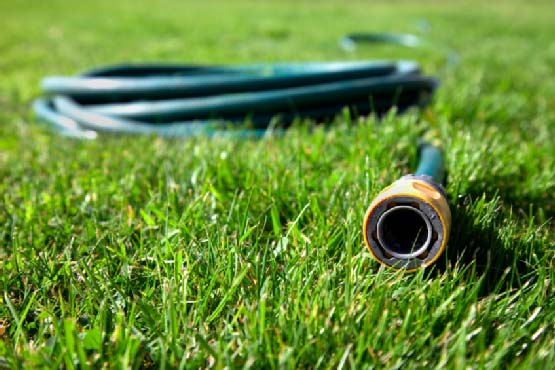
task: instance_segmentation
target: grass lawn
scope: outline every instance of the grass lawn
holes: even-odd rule
[[[22,1],[0,1],[0,290],[0,367],[128,367],[381,368],[445,367],[454,368],[551,368],[555,367],[555,47],[552,1],[459,2],[279,1],[162,1],[150,4],[137,1]],[[438,75],[443,83],[427,109],[381,120],[341,118],[328,130],[300,123],[282,136],[249,141],[229,138],[168,140],[151,137],[102,136],[96,141],[78,141],[61,137],[36,121],[30,111],[31,100],[40,94],[39,79],[50,74],[74,74],[94,66],[127,61],[226,63],[359,59],[410,58],[419,61],[427,73]],[[361,229],[363,215],[374,194],[416,165],[416,141],[426,131],[443,141],[447,159],[453,230],[447,253],[430,269],[411,274],[384,269],[372,260],[364,246]],[[451,46],[460,53],[461,64],[453,70],[442,70],[442,54],[391,47],[362,47],[350,54],[337,47],[337,38],[351,31],[412,32]]]

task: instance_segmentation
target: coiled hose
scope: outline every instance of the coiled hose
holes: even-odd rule
[[[326,121],[347,106],[357,114],[380,113],[395,107],[402,111],[410,106],[426,104],[436,85],[436,79],[421,75],[418,66],[411,62],[331,62],[329,63],[273,64],[246,66],[192,66],[134,65],[110,67],[86,73],[78,77],[50,77],[43,80],[42,87],[48,97],[35,102],[35,109],[38,116],[70,135],[77,136],[86,132],[114,132],[130,134],[156,134],[166,136],[184,136],[213,134],[229,128],[234,122],[243,125],[247,118],[251,123],[253,130],[264,130],[274,119],[287,126],[295,117]]]
[[[120,65],[93,70],[76,77],[47,77],[41,82],[45,96],[34,101],[34,110],[38,118],[49,123],[64,135],[83,138],[94,138],[98,133],[153,134],[164,136],[226,135],[259,136],[272,126],[286,127],[298,118],[308,118],[317,121],[328,121],[347,108],[355,115],[380,114],[395,108],[400,112],[412,106],[422,106],[429,101],[438,83],[436,79],[422,74],[417,63],[410,61],[356,61],[352,62],[332,62],[265,64],[229,66],[177,65]],[[385,197],[377,197],[368,210],[364,224],[365,240],[370,251],[377,260],[391,267],[411,269],[431,264],[442,253],[449,233],[451,215],[445,216],[446,200],[438,206],[436,200],[445,197],[440,184],[444,181],[443,160],[440,150],[425,144],[421,149],[420,163],[416,175],[401,181],[403,186],[389,189]],[[416,36],[391,34],[353,34],[342,39],[343,48],[350,49],[358,42],[387,42],[413,47],[422,44]],[[432,188],[425,195],[417,192]],[[408,180],[411,190],[404,188]]]

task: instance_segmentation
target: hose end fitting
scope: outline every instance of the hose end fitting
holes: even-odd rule
[[[364,218],[363,231],[365,242],[374,259],[387,266],[397,269],[405,269],[409,271],[428,266],[435,262],[444,251],[449,237],[451,226],[451,214],[446,195],[442,186],[426,175],[406,175],[383,190],[371,203]]]

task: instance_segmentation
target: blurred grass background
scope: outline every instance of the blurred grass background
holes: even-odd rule
[[[276,368],[327,367],[488,367],[549,368],[555,359],[554,217],[555,213],[555,86],[554,6],[551,1],[462,2],[270,1],[155,1],[34,2],[9,0],[0,2],[0,258],[2,297],[0,308],[0,367],[272,367]],[[40,94],[39,81],[46,75],[76,73],[100,65],[125,62],[230,63],[390,58],[415,58],[427,73],[437,74],[442,83],[432,104],[423,111],[381,119],[340,117],[329,130],[299,123],[282,137],[253,140],[219,139],[163,140],[153,137],[104,137],[89,143],[62,138],[36,122],[30,111],[31,100]],[[372,261],[364,248],[360,230],[363,214],[372,197],[384,186],[411,169],[416,160],[416,141],[423,132],[431,132],[444,143],[450,175],[448,187],[455,221],[448,252],[433,269],[413,274],[384,270]],[[461,55],[458,68],[444,71],[441,53],[381,46],[361,47],[351,54],[340,50],[336,40],[352,31],[410,32],[452,47]]]

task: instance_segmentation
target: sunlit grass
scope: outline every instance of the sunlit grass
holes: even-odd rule
[[[1,2],[0,65],[0,254],[2,301],[0,308],[0,367],[221,367],[291,368],[380,367],[496,367],[546,368],[555,361],[555,241],[553,219],[555,212],[555,93],[552,6],[548,1],[524,8],[516,3],[449,5],[433,3],[297,2],[190,3],[165,1],[151,7],[138,2],[55,2],[31,3]],[[153,137],[106,137],[86,142],[62,138],[36,122],[30,113],[31,99],[39,94],[39,78],[49,74],[70,74],[105,63],[144,61],[233,63],[281,60],[327,60],[389,57],[413,58],[422,63],[426,72],[439,75],[443,82],[432,104],[422,111],[375,119],[340,118],[328,130],[302,122],[282,135],[255,140],[217,139],[163,140]],[[379,268],[362,245],[361,223],[366,208],[380,189],[413,168],[416,161],[416,142],[425,131],[442,141],[447,156],[453,227],[449,250],[434,268],[411,275]],[[349,31],[409,31],[453,46],[460,54],[461,66],[440,73],[442,54],[386,48],[362,48],[349,55],[337,47],[336,40]]]

